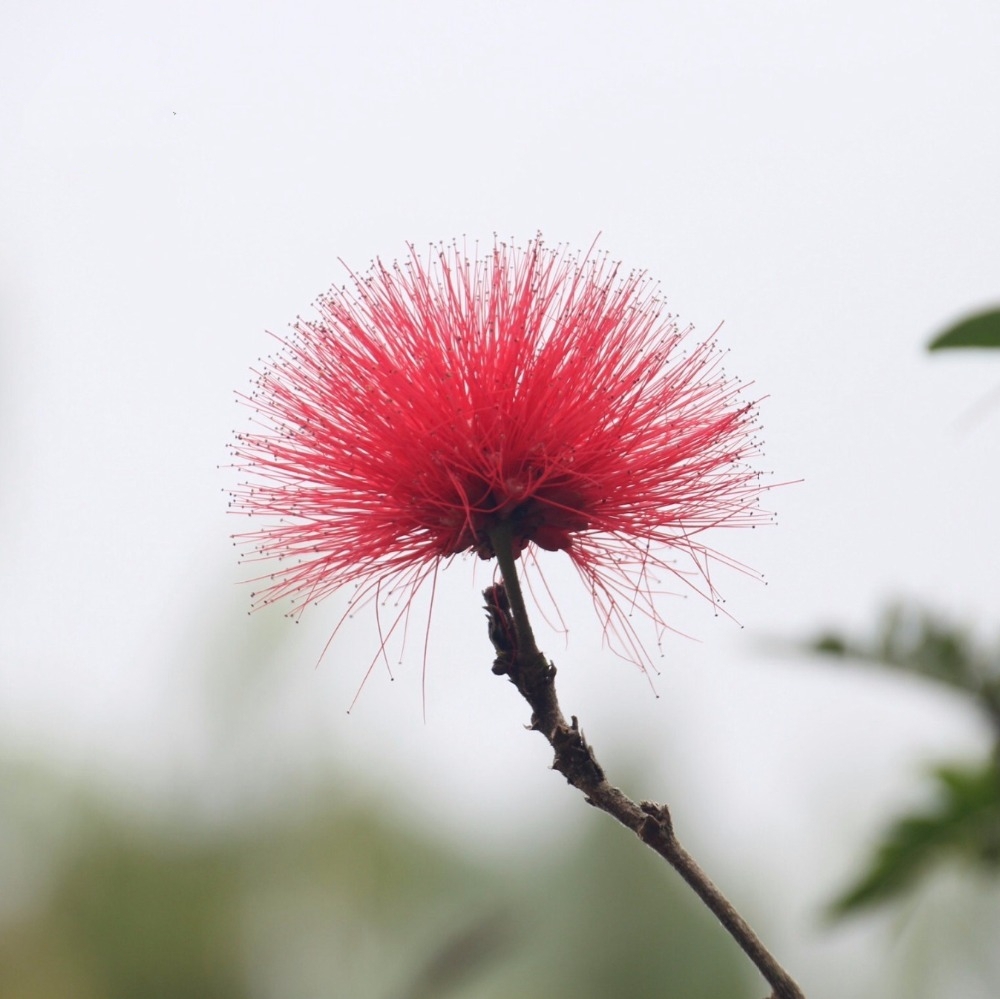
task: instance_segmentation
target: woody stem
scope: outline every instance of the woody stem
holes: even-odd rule
[[[563,774],[567,781],[583,793],[587,802],[612,816],[670,864],[705,904],[757,968],[772,989],[769,999],[805,999],[804,994],[732,905],[678,841],[668,807],[650,801],[634,802],[619,789],[609,783],[590,745],[586,741],[575,716],[568,723],[559,704],[554,685],[555,669],[538,650],[527,614],[517,574],[513,549],[513,531],[510,523],[501,523],[488,532],[503,582],[487,589],[484,594],[498,655],[493,672],[506,674],[532,708],[531,728],[543,733],[554,751],[553,768]]]

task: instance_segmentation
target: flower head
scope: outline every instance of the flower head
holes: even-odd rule
[[[350,583],[358,584],[357,602],[401,586],[411,597],[443,561],[465,552],[492,558],[491,530],[503,521],[513,533],[515,553],[533,559],[537,549],[565,553],[589,587],[606,633],[622,641],[627,658],[643,658],[625,614],[635,606],[665,628],[656,605],[658,573],[681,578],[715,600],[708,569],[712,560],[728,561],[698,540],[706,528],[752,525],[758,521],[759,476],[747,462],[757,454],[754,404],[741,399],[739,384],[725,375],[715,341],[691,342],[691,328],[681,329],[644,273],[621,274],[620,265],[592,252],[580,259],[544,246],[539,237],[522,250],[500,243],[481,256],[456,247],[437,247],[423,260],[411,246],[407,261],[387,267],[377,260],[368,274],[318,299],[316,318],[300,321],[260,372],[248,403],[256,412],[255,426],[233,444],[237,464],[249,477],[234,493],[234,509],[266,521],[260,529],[236,537],[251,545],[251,558],[281,560],[254,598],[260,604],[291,596],[296,610]]]

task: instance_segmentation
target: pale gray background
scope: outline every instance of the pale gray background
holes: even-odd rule
[[[884,599],[909,594],[995,634],[1000,567],[997,507],[1000,406],[961,421],[1000,381],[995,357],[926,357],[921,346],[942,323],[1000,297],[1000,4],[985,2],[447,3],[6,3],[0,31],[0,546],[0,746],[141,791],[199,769],[219,797],[240,736],[211,735],[194,694],[206,657],[228,662],[224,696],[239,734],[244,643],[296,629],[277,676],[245,678],[268,691],[268,708],[245,708],[272,735],[256,769],[262,792],[318,756],[350,767],[358,784],[414,802],[419,820],[479,850],[499,850],[597,819],[549,773],[543,741],[522,731],[525,706],[494,676],[478,606],[484,567],[458,562],[439,593],[426,669],[427,723],[421,718],[421,638],[412,639],[394,685],[376,672],[351,717],[344,715],[376,644],[370,618],[357,622],[313,669],[343,604],[334,598],[295,627],[277,613],[248,619],[225,510],[225,441],[248,417],[232,400],[270,338],[351,266],[438,239],[546,236],[584,249],[600,231],[603,249],[659,278],[673,308],[707,333],[721,321],[732,368],[764,394],[765,465],[779,481],[804,479],[771,495],[777,527],[716,538],[718,545],[764,572],[767,587],[734,573],[718,580],[742,629],[691,599],[664,609],[687,638],[669,638],[654,699],[640,673],[603,651],[588,608],[559,554],[542,562],[570,628],[569,641],[540,629],[560,668],[562,698],[606,756],[636,775],[634,793],[671,800],[680,831],[803,979],[840,983],[815,996],[879,995],[900,984],[897,963],[923,949],[928,969],[959,995],[953,940],[935,941],[961,910],[995,936],[1000,903],[952,881],[907,921],[873,920],[830,934],[817,928],[816,909],[848,875],[886,816],[919,796],[922,763],[983,751],[989,735],[965,706],[921,685],[776,653],[766,642],[832,622],[865,629]]]

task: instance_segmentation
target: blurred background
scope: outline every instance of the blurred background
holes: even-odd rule
[[[249,416],[234,400],[288,323],[346,271],[438,239],[510,237],[601,248],[658,278],[671,308],[707,335],[720,323],[729,366],[762,396],[767,469],[783,486],[766,496],[778,526],[709,540],[765,575],[716,579],[734,621],[689,598],[662,609],[674,624],[653,682],[609,653],[569,564],[545,553],[541,564],[567,628],[538,626],[540,642],[558,666],[563,709],[578,716],[612,778],[634,797],[668,801],[682,839],[814,999],[941,996],[986,999],[1000,991],[1000,891],[986,863],[935,863],[905,894],[832,922],[829,907],[864,871],[893,818],[933,806],[929,769],[987,759],[997,734],[967,688],[863,665],[865,642],[878,644],[880,609],[895,601],[929,607],[973,649],[997,648],[999,353],[928,356],[923,347],[941,327],[1000,297],[1000,7],[993,2],[513,3],[6,3],[0,35],[0,993],[6,997],[366,997],[761,996],[762,982],[669,870],[561,782],[513,687],[493,675],[479,592],[490,580],[483,566],[459,559],[441,577],[427,646],[415,630],[392,673],[365,673],[378,646],[374,619],[360,614],[322,652],[346,604],[335,596],[294,624],[277,607],[248,617],[249,587],[229,538],[227,443]]]

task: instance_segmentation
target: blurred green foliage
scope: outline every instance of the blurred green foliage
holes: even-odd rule
[[[970,861],[975,867],[995,873],[1000,865],[1000,772],[994,759],[979,767],[939,767],[933,773],[938,798],[930,810],[900,818],[887,830],[865,875],[834,902],[830,911],[835,915],[843,915],[893,898],[916,885],[921,877],[937,863],[949,859]]]
[[[873,640],[849,639],[836,632],[823,633],[808,644],[812,651],[890,668],[915,675],[959,691],[988,719],[995,735],[992,750],[984,761],[964,765],[942,764],[932,769],[932,803],[929,808],[898,818],[887,828],[861,876],[831,904],[830,913],[837,918],[896,898],[915,887],[938,863],[963,859],[978,871],[996,875],[1000,868],[1000,649],[982,650],[966,632],[921,609],[894,605],[884,612]]]
[[[411,830],[400,816],[352,802],[335,782],[297,808],[248,820],[244,817],[222,823],[162,809],[132,816],[85,790],[70,788],[44,773],[7,767],[0,782],[0,879],[12,891],[0,916],[0,994],[7,999],[288,999],[330,997],[349,999],[491,999],[516,995],[525,999],[671,996],[681,999],[749,996],[746,968],[733,944],[671,872],[611,822],[580,807],[588,833],[581,842],[487,864],[470,862],[451,846]]]
[[[981,649],[966,631],[949,623],[930,611],[921,608],[896,604],[883,611],[873,638],[856,640],[832,631],[821,634],[809,643],[809,649],[828,655],[845,657],[914,674],[949,686],[969,696],[987,715],[1000,737],[1000,649]]]

